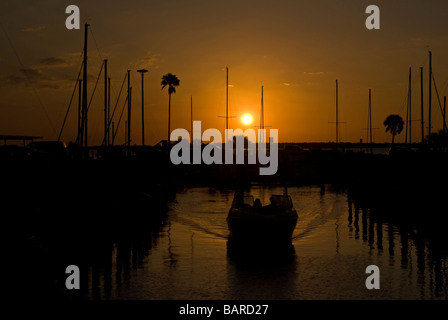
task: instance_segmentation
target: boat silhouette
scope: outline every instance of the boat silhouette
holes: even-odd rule
[[[277,242],[290,241],[298,219],[298,215],[293,206],[292,198],[287,194],[281,195],[272,195],[270,198],[270,204],[263,206],[258,198],[255,201],[252,195],[241,192],[236,192],[230,209],[228,215],[227,220],[231,238],[235,239],[260,241]]]

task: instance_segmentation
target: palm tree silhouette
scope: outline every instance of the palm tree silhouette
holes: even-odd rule
[[[179,86],[180,81],[179,80],[176,75],[174,75],[170,73],[168,73],[162,77],[162,83],[161,81],[162,91],[167,85],[168,87],[169,102],[168,119],[168,133],[167,146],[171,145],[170,144],[170,120],[171,98],[171,94],[176,93],[176,91],[175,87]]]
[[[386,126],[386,132],[390,132],[392,135],[392,144],[394,144],[394,141],[395,135],[400,134],[402,131],[404,126],[404,122],[400,115],[390,115],[385,119],[384,124],[385,128]]]

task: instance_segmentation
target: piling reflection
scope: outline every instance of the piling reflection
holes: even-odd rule
[[[113,205],[104,206],[89,202],[89,207],[82,204],[75,204],[56,220],[51,225],[42,219],[40,224],[35,227],[35,234],[30,240],[26,240],[22,247],[16,247],[16,252],[19,256],[17,261],[19,271],[22,275],[18,282],[17,288],[21,297],[31,296],[35,299],[75,300],[92,299],[111,299],[119,297],[120,286],[124,286],[131,277],[132,271],[142,267],[146,258],[150,255],[152,249],[157,246],[160,233],[164,230],[166,219],[166,210],[161,203],[157,204],[153,198],[142,201],[140,195],[129,202],[127,198],[115,201]],[[77,265],[80,270],[80,290],[67,290],[65,283],[67,276],[64,271],[68,265]],[[54,219],[55,213],[48,214]],[[83,207],[84,212],[78,207]]]
[[[348,194],[348,224],[349,236],[353,233],[354,227],[355,239],[359,239],[359,211],[361,207],[361,237],[363,242],[367,244],[371,252],[376,251],[378,255],[382,255],[384,242],[386,243],[390,264],[393,268],[398,261],[401,269],[407,270],[409,279],[415,278],[420,292],[420,298],[424,299],[447,298],[448,278],[447,266],[448,258],[448,235],[439,229],[437,221],[429,220],[419,212],[418,215],[408,207],[395,207],[391,208],[369,207],[352,198]],[[399,251],[399,259],[394,258]],[[428,205],[428,211],[434,208]],[[407,215],[407,219],[401,218]],[[388,239],[383,239],[385,235]]]
[[[130,280],[134,271],[143,268],[145,261],[151,254],[152,249],[157,247],[160,234],[166,229],[166,213],[161,207],[156,210],[147,211],[148,216],[141,219],[131,218],[132,224],[123,223],[127,228],[122,229],[119,233],[108,239],[108,241],[92,252],[95,257],[84,261],[88,274],[91,278],[87,286],[88,290],[85,294],[89,299],[113,299],[117,298],[122,287],[128,286]]]

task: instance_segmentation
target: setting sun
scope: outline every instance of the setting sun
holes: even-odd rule
[[[241,118],[242,123],[246,125],[250,125],[252,123],[253,119],[253,117],[249,114],[244,114]]]

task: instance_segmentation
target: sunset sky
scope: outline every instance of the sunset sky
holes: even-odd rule
[[[372,110],[375,142],[390,142],[390,134],[386,133],[382,122],[390,114],[400,114],[405,120],[406,112],[409,67],[412,67],[412,82],[413,120],[420,120],[420,67],[424,67],[424,86],[425,122],[428,115],[428,95],[429,49],[433,55],[433,71],[441,101],[448,92],[448,2],[444,0],[390,0],[386,1],[342,0],[229,0],[225,1],[199,0],[62,1],[58,0],[20,1],[3,0],[0,4],[0,67],[0,134],[36,135],[48,140],[57,139],[82,61],[84,23],[90,23],[88,50],[89,100],[103,59],[107,58],[113,90],[111,94],[113,107],[126,71],[131,69],[132,101],[132,144],[141,144],[141,77],[136,70],[143,67],[150,70],[145,76],[145,121],[146,142],[152,144],[166,138],[168,109],[168,92],[160,86],[162,75],[173,72],[181,81],[172,99],[171,129],[190,128],[190,96],[193,96],[194,120],[202,120],[202,129],[211,128],[224,129],[225,101],[225,67],[229,67],[229,95],[231,120],[229,128],[249,128],[240,121],[243,114],[250,113],[254,119],[253,127],[259,124],[261,84],[264,88],[265,125],[278,130],[279,142],[322,142],[335,141],[335,97],[335,79],[339,81],[339,103],[342,141],[355,142],[366,139],[368,92],[372,88]],[[102,76],[89,111],[89,144],[101,143],[103,132],[104,85]],[[376,4],[381,9],[381,30],[368,30],[365,26],[366,6]],[[67,142],[76,140],[77,93],[61,139]],[[67,30],[65,8],[72,4],[78,5],[81,12],[81,30]],[[442,128],[442,118],[435,91],[432,96],[433,132]],[[420,140],[420,123],[413,121],[413,141]],[[123,143],[125,111],[120,125],[117,144]],[[116,124],[124,102],[123,96],[119,101],[115,120]],[[403,132],[395,141],[405,141]]]

